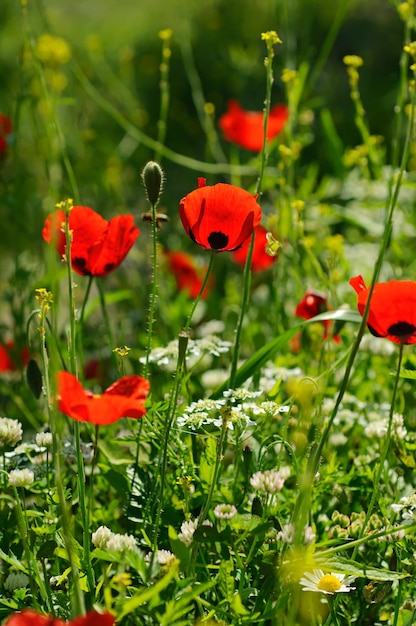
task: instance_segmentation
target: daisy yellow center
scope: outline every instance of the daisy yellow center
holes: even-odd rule
[[[320,580],[317,586],[320,590],[325,591],[330,593],[334,593],[341,588],[341,584],[338,578],[331,574],[325,574]]]

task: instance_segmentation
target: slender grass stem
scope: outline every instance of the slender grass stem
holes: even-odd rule
[[[261,155],[260,167],[256,184],[255,195],[261,195],[262,184],[268,157],[268,148],[267,133],[268,123],[271,105],[271,97],[272,87],[274,80],[272,62],[274,55],[272,33],[265,33],[263,38],[267,41],[268,54],[265,60],[266,72],[266,95],[264,103],[263,134],[263,145]],[[234,388],[239,356],[242,330],[245,317],[248,306],[251,281],[251,267],[255,236],[255,232],[253,232],[247,254],[243,276],[243,292],[239,316],[237,323],[231,367],[230,378],[230,389]]]
[[[396,401],[401,367],[403,356],[403,351],[404,345],[400,343],[397,367],[394,383],[392,398],[390,407],[387,432],[383,442],[383,447],[381,451],[379,462],[374,478],[372,493],[363,524],[360,531],[359,538],[363,537],[366,531],[376,501],[379,496],[379,490],[382,473],[385,471],[385,463],[388,453],[390,447],[392,431],[394,412]],[[355,559],[358,551],[358,546],[356,546],[352,554],[352,559]]]
[[[163,441],[161,454],[159,458],[160,476],[160,486],[157,510],[155,520],[153,538],[153,542],[154,552],[157,548],[157,540],[159,529],[164,496],[166,473],[168,452],[168,448],[170,433],[174,420],[183,378],[186,353],[189,337],[189,330],[195,311],[207,284],[214,263],[215,251],[211,251],[209,264],[202,284],[199,292],[194,301],[184,327],[179,336],[179,346],[177,363],[173,385],[170,395],[170,400],[166,415],[165,423],[162,441]]]

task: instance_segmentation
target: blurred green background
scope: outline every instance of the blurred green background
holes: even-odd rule
[[[81,201],[108,215],[134,208],[146,209],[139,172],[154,152],[130,137],[85,91],[75,70],[79,66],[100,95],[149,137],[156,138],[160,106],[160,76],[161,48],[160,29],[172,29],[169,81],[170,93],[166,145],[176,152],[201,160],[212,160],[194,103],[187,62],[194,65],[204,98],[215,106],[214,124],[225,110],[227,101],[235,97],[246,109],[261,110],[265,94],[265,45],[260,36],[263,31],[276,30],[284,42],[277,48],[274,69],[273,104],[285,100],[285,91],[280,76],[283,68],[306,68],[309,72],[299,111],[313,112],[310,125],[311,139],[301,158],[304,166],[316,161],[320,176],[339,173],[321,124],[320,111],[329,109],[343,148],[360,143],[349,93],[348,79],[342,59],[345,54],[357,54],[364,58],[360,86],[372,133],[383,135],[389,141],[399,74],[399,60],[403,44],[403,25],[392,2],[385,0],[314,0],[158,0],[116,1],[28,0],[25,20],[20,2],[4,0],[0,4],[1,39],[0,72],[0,111],[11,116],[14,122],[14,143],[6,161],[1,164],[0,208],[4,226],[0,233],[0,245],[17,251],[41,245],[39,223],[58,199],[73,194],[63,160],[66,152],[78,185]],[[54,118],[44,105],[41,81],[30,57],[28,44],[47,32],[66,39],[71,49],[71,61],[60,68],[68,85],[51,98],[62,134],[59,146]],[[163,159],[168,181],[164,201],[170,211],[175,211],[180,198],[194,187],[198,173]],[[248,163],[254,155],[243,153],[239,159]],[[228,157],[230,148],[219,138],[223,149]]]

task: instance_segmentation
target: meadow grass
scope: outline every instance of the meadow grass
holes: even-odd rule
[[[76,36],[74,16],[65,23],[64,8],[26,2],[3,10],[10,27],[5,43],[8,72],[0,119],[0,199],[3,215],[0,326],[0,620],[9,626],[62,626],[260,624],[275,626],[411,625],[416,622],[414,570],[416,396],[415,392],[416,290],[412,252],[415,236],[415,6],[413,2],[369,3],[390,19],[394,80],[385,77],[386,99],[368,107],[370,77],[366,72],[367,57],[384,42],[376,26],[344,51],[357,3],[342,0],[333,7],[275,0],[267,8],[231,2],[171,3],[157,31],[158,3],[143,3],[136,14],[129,5],[122,29],[110,37],[116,6],[108,1],[108,16],[77,7],[84,19]],[[131,15],[141,17],[145,34],[136,40]],[[389,119],[380,124],[380,110],[386,110]],[[12,43],[18,32],[18,56]]]

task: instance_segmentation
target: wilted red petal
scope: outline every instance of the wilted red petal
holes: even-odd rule
[[[246,111],[241,107],[237,101],[233,100],[228,103],[228,110],[219,120],[219,125],[222,130],[226,140],[246,149],[257,152],[261,150],[263,146],[264,124],[264,112]],[[266,136],[269,141],[281,132],[288,118],[288,110],[286,106],[279,104],[270,109]]]
[[[248,192],[233,185],[220,183],[215,185],[198,188],[181,200],[179,210],[181,220],[186,231],[192,240],[205,249],[210,249],[220,251],[232,251],[238,249],[252,233],[261,220],[261,208],[257,203],[255,197]]]
[[[78,421],[83,421],[98,425],[108,425],[124,417],[141,418],[146,412],[144,404],[148,394],[150,386],[148,380],[135,375],[124,377],[112,385],[101,395],[94,395],[84,389],[75,376],[67,372],[58,372],[58,408],[61,412]]]
[[[113,626],[115,622],[115,617],[109,613],[99,613],[95,611],[89,611],[85,616],[81,616],[76,618],[70,622],[68,626]]]
[[[392,280],[387,282],[375,284],[370,303],[367,325],[373,335],[385,338],[397,344],[416,344],[416,281],[400,281]],[[358,294],[358,309],[361,314],[364,313],[370,289],[366,287],[362,276],[357,276],[350,279],[350,284]]]
[[[265,249],[267,244],[267,240],[266,236],[268,231],[260,225],[255,229],[255,237],[252,258],[251,268],[253,272],[260,272],[265,270],[272,266],[277,261],[278,257],[276,256],[271,256],[267,254]],[[251,238],[248,238],[238,251],[233,252],[233,258],[239,265],[244,266],[246,261],[249,248],[251,242]]]
[[[65,622],[59,619],[37,613],[37,612],[31,609],[25,609],[24,611],[15,613],[7,619],[3,626],[65,626]]]

